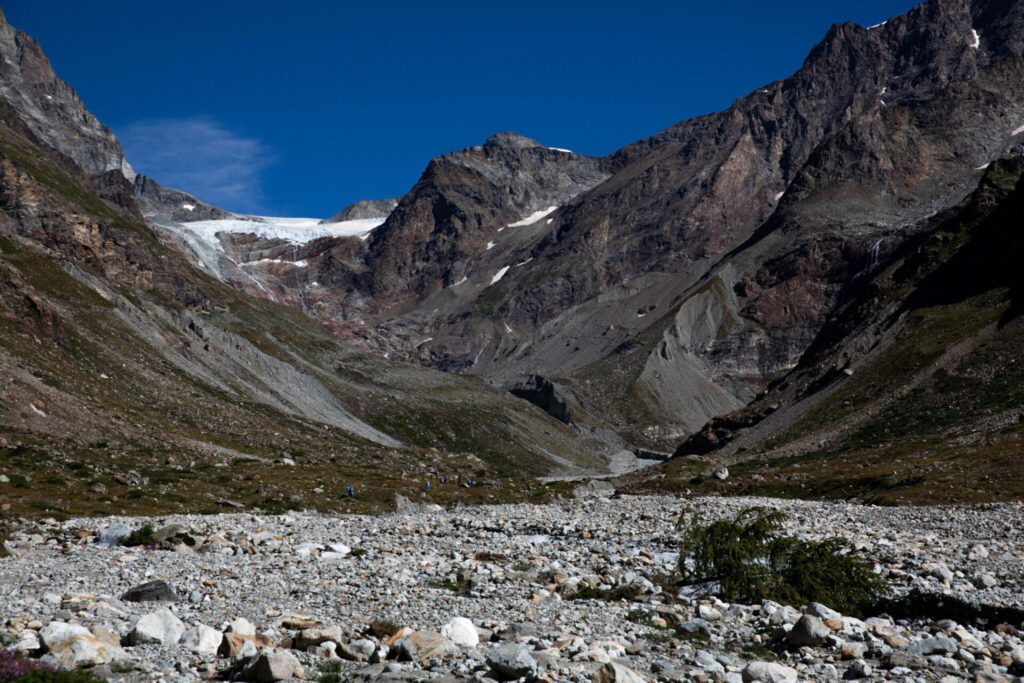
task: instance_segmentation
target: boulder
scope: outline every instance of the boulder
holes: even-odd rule
[[[833,619],[839,619],[843,616],[841,613],[826,606],[820,603],[812,602],[807,607],[806,613],[824,620]]]
[[[797,680],[798,676],[796,669],[774,662],[751,662],[742,670],[742,678],[745,683],[751,683],[754,681],[760,681],[764,683],[789,683]]]
[[[304,671],[298,659],[288,651],[280,650],[262,649],[255,658],[246,668],[243,672],[244,678],[261,683],[272,683],[276,681],[304,677]]]
[[[132,530],[131,526],[126,523],[116,523],[101,530],[96,538],[96,543],[100,545],[109,546],[114,546],[118,545],[121,539],[128,536]]]
[[[255,636],[256,632],[255,626],[248,620],[243,617],[238,617],[229,623],[224,632],[236,633],[240,635]]]
[[[38,633],[42,644],[56,661],[57,665],[63,668],[73,668],[99,665],[128,660],[128,656],[117,641],[105,634],[98,635],[81,626],[62,622],[51,622]]]
[[[595,683],[644,683],[645,679],[636,672],[616,662],[609,662],[602,666],[593,673],[591,680]]]
[[[520,678],[536,676],[539,668],[537,663],[526,646],[514,644],[509,644],[500,647],[490,653],[485,660],[499,680],[506,681],[516,680]]]
[[[167,582],[162,580],[154,580],[132,587],[122,595],[122,600],[133,602],[155,602],[159,601],[172,602],[176,602],[180,599],[174,590],[173,586]]]
[[[329,627],[320,627],[303,629],[294,639],[292,647],[297,650],[304,651],[313,646],[319,646],[326,642],[333,642],[338,645],[346,641],[341,630],[338,626],[331,626]]]
[[[451,645],[445,637],[436,631],[415,631],[396,641],[391,649],[391,655],[400,661],[421,661],[432,657],[443,656],[451,651]]]
[[[805,613],[787,634],[786,638],[789,643],[796,647],[817,647],[825,644],[833,631],[819,618]]]
[[[185,624],[168,609],[164,608],[155,612],[145,615],[138,620],[129,634],[129,642],[133,645],[145,643],[156,643],[166,646],[176,644],[180,639],[186,630]]]
[[[181,645],[197,655],[204,656],[215,656],[217,653],[224,635],[218,630],[202,624],[199,624],[194,627],[187,629],[182,635],[180,641]]]
[[[456,646],[468,648],[475,648],[479,643],[479,635],[472,621],[463,617],[456,617],[441,628],[441,634]]]

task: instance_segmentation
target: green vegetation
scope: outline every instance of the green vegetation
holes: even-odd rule
[[[607,589],[602,589],[597,587],[587,586],[582,586],[574,593],[569,598],[573,600],[594,599],[613,602],[622,600],[629,601],[636,597],[640,593],[640,589],[636,586],[629,584]]]
[[[153,526],[147,523],[143,526],[132,531],[131,533],[120,540],[120,545],[130,547],[152,544],[156,542]]]
[[[340,683],[342,680],[341,675],[343,672],[343,667],[342,660],[326,660],[317,662],[316,667],[317,673],[315,679],[318,683]]]
[[[679,569],[685,584],[705,586],[723,600],[751,604],[767,599],[798,606],[814,601],[825,604],[845,614],[862,615],[887,592],[887,587],[868,562],[844,553],[846,542],[836,537],[814,542],[776,535],[785,517],[783,513],[755,507],[742,510],[732,521],[725,520],[703,525],[697,514],[679,521],[683,536],[681,541]]]

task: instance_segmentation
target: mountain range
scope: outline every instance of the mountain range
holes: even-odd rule
[[[738,99],[729,109],[682,122],[600,159],[546,147],[513,132],[496,133],[482,144],[433,159],[408,194],[356,203],[327,220],[236,216],[132,171],[116,138],[53,72],[37,43],[3,22],[0,31],[2,302],[2,417],[11,450],[60,452],[83,485],[113,488],[122,457],[141,467],[161,454],[166,467],[280,459],[281,453],[301,453],[310,473],[345,467],[349,475],[397,481],[452,469],[522,480],[520,475],[620,471],[623,451],[671,459],[628,476],[619,485],[636,490],[692,489],[869,498],[882,501],[988,499],[1018,495],[1015,443],[1024,431],[1024,397],[1013,374],[1021,354],[1018,268],[1024,126],[1024,3],[1004,0],[929,0],[875,27],[835,24],[795,73]],[[279,502],[288,497],[254,483],[248,504]],[[227,479],[205,491],[217,499],[234,485]],[[723,463],[730,468],[726,480],[707,475]]]

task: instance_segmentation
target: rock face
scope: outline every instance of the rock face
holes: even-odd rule
[[[374,200],[362,200],[352,204],[328,219],[320,222],[325,224],[364,219],[385,218],[394,210],[398,203],[397,198]]]
[[[512,379],[506,386],[509,392],[518,397],[528,401],[540,408],[556,419],[567,424],[571,423],[571,417],[564,399],[558,392],[550,380],[538,375],[527,375]]]
[[[88,111],[72,87],[56,76],[37,41],[10,26],[0,12],[0,95],[18,111],[22,119],[36,137],[43,143],[71,159],[89,175],[98,175],[113,170],[121,171],[126,179],[132,180],[134,175],[114,134]]]
[[[137,174],[133,180],[134,194],[140,210],[145,217],[158,223],[224,219],[234,217],[231,213],[205,203],[185,192],[165,187],[146,175]]]
[[[357,255],[329,250],[321,257],[329,267],[316,274],[322,286],[341,291],[351,289],[354,294],[347,296],[350,310],[372,315],[408,305],[461,280],[493,239],[504,227],[536,212],[557,206],[606,179],[606,164],[597,159],[548,148],[515,133],[502,133],[491,136],[483,145],[456,152],[432,160],[415,186],[399,200],[383,225],[373,231]],[[317,313],[331,317],[351,317],[351,313],[337,316],[325,304]]]

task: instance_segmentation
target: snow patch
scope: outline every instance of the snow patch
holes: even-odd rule
[[[183,203],[181,207],[183,209],[191,212],[195,210],[195,205],[188,203]]]
[[[980,166],[976,167],[975,166],[975,170],[983,170],[987,168],[990,164],[988,163],[986,163]]]
[[[502,322],[507,333],[512,334],[514,334],[513,330],[510,327],[507,322],[503,320]]]
[[[516,222],[510,224],[505,227],[520,227],[532,224],[547,216],[558,209],[558,206],[552,206],[545,209],[540,210],[533,213]]]
[[[294,266],[294,267],[303,268],[308,267],[308,261],[305,260],[291,261],[280,259],[266,258],[243,263],[238,265],[247,266],[269,263],[282,263]]]
[[[415,344],[415,348],[417,348],[433,340],[432,336],[427,338]]]
[[[503,278],[510,268],[510,266],[505,266],[498,271],[492,278],[490,282],[491,286],[496,283]]]
[[[515,264],[514,268],[515,267],[519,267],[524,265],[528,263],[534,259],[531,257],[519,263]]]
[[[867,27],[867,30],[870,30],[878,28],[885,25],[886,24],[888,20],[887,20],[880,23]]]
[[[43,417],[46,417],[46,413],[38,408],[32,403],[29,404],[29,405],[33,412]]]
[[[555,151],[563,152],[571,154],[575,153],[571,150],[562,148],[548,147],[548,149]]]
[[[980,49],[980,36],[975,28],[971,28],[972,36],[972,42],[970,45],[971,48],[976,49]]]
[[[1013,131],[1012,131],[1011,135],[1015,136],[1019,134],[1024,133],[1024,126],[1020,126],[1022,127],[1019,127]]]
[[[550,224],[552,223],[554,219],[553,218],[549,218],[546,220],[546,224]]]
[[[451,285],[453,287],[460,285],[466,282],[469,279],[465,276],[463,276],[460,280]]]
[[[779,191],[774,197],[774,201],[777,202],[784,196],[785,192],[786,191]]]
[[[486,246],[486,250],[490,250],[491,249],[495,246],[495,242],[491,241],[489,241]]]

